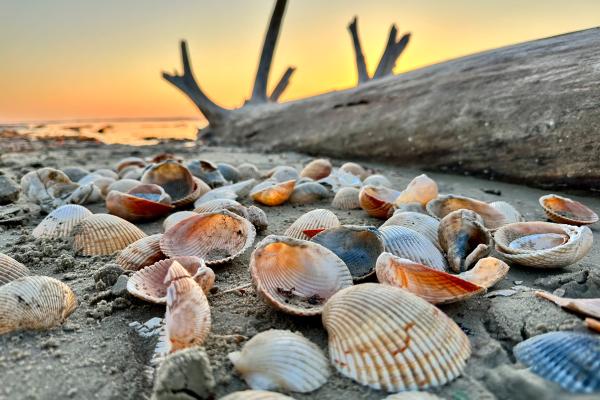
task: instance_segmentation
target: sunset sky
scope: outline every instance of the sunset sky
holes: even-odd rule
[[[160,71],[180,68],[178,40],[187,38],[197,80],[208,95],[216,102],[227,107],[238,107],[250,93],[264,34],[274,0],[101,0],[0,0],[0,122],[34,121],[79,118],[200,116],[184,95],[161,78]],[[282,100],[295,99],[355,85],[356,77],[353,51],[346,27],[354,15],[359,16],[359,30],[369,70],[376,68],[391,23],[397,23],[401,32],[412,31],[411,42],[399,61],[395,72],[402,72],[463,55],[528,40],[595,26],[600,22],[600,0],[594,0],[372,0],[289,0],[271,74],[272,86],[289,64],[298,68]]]

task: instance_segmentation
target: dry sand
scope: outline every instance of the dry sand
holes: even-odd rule
[[[46,332],[18,332],[0,336],[0,399],[136,399],[148,397],[152,389],[145,370],[157,339],[141,337],[129,324],[135,321],[142,323],[153,317],[164,317],[164,307],[152,305],[127,296],[114,296],[110,290],[120,271],[114,271],[114,257],[75,257],[68,244],[34,240],[30,232],[43,217],[33,206],[31,216],[23,226],[0,226],[0,251],[25,263],[34,274],[53,276],[69,284],[78,296],[80,305],[64,326]],[[554,330],[585,330],[581,318],[533,296],[532,287],[548,290],[564,289],[566,297],[600,297],[600,246],[596,245],[588,256],[574,266],[552,271],[540,271],[514,266],[507,277],[493,289],[515,289],[517,294],[507,297],[477,297],[467,301],[440,307],[461,326],[471,340],[473,352],[463,376],[448,385],[432,391],[447,399],[539,399],[586,398],[566,394],[555,384],[543,380],[516,364],[511,350],[514,345],[531,336]],[[213,319],[212,332],[206,344],[216,381],[216,398],[248,387],[235,373],[226,355],[241,348],[245,339],[270,328],[287,329],[300,332],[326,351],[327,337],[319,318],[295,318],[272,310],[251,290],[209,296]],[[232,163],[252,162],[263,170],[282,163],[300,167],[311,157],[290,153],[273,155],[244,152],[240,149],[214,148],[192,148],[182,142],[139,148],[121,145],[55,146],[51,149],[20,153],[2,152],[0,159],[0,171],[16,179],[40,166],[61,167],[77,165],[90,169],[111,166],[120,158],[133,155],[148,156],[168,149],[188,159],[201,158]],[[520,186],[459,176],[432,173],[442,192],[466,195],[488,201],[503,200],[510,202],[529,220],[544,220],[538,199],[545,191]],[[334,372],[327,384],[310,395],[293,394],[296,399],[383,399],[385,394],[359,385]],[[307,206],[264,207],[269,219],[269,228],[257,236],[257,241],[269,234],[280,234],[300,215],[315,208],[330,208],[328,200]],[[215,268],[218,292],[250,282],[248,268],[250,251],[232,262]],[[398,189],[404,187],[419,171],[367,163],[371,167],[389,177]],[[370,218],[360,210],[346,211],[334,210],[342,223],[379,225],[383,222]],[[600,211],[600,198],[570,195]],[[139,225],[148,234],[160,233],[162,221]],[[88,207],[95,212],[105,212],[103,203]],[[600,235],[596,227],[592,227],[596,243],[600,242]],[[483,192],[489,189],[502,191],[500,196]],[[346,160],[333,160],[336,166]],[[18,204],[26,205],[25,199],[21,198]]]

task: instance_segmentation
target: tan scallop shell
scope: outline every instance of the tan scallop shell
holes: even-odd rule
[[[400,226],[408,228],[420,233],[432,241],[436,247],[441,248],[438,239],[438,230],[440,222],[436,219],[428,215],[416,212],[408,211],[403,212],[396,212],[379,227],[382,228],[389,226]]]
[[[330,374],[328,361],[321,349],[316,345],[304,337],[291,331],[271,329],[257,334],[244,345],[241,351],[229,353],[228,357],[233,364],[235,369],[252,389],[288,391],[294,392],[308,393],[317,389],[327,382]]]
[[[44,276],[27,276],[12,281],[0,287],[0,334],[6,333],[18,330],[37,330],[48,329],[62,324],[77,306],[76,296],[67,285],[53,278]]]
[[[539,200],[540,205],[542,206],[548,218],[554,222],[580,226],[592,224],[598,222],[599,218],[595,212],[583,204],[568,198],[553,194],[549,194],[541,197]]]
[[[333,199],[332,203],[332,207],[343,210],[361,209],[359,198],[360,189],[352,187],[343,187],[336,193]]]
[[[116,181],[110,185],[107,189],[107,193],[114,190],[119,192],[126,193],[130,190],[139,185],[140,185],[141,182],[137,180],[131,179],[121,179],[117,181]]]
[[[241,254],[253,244],[256,234],[255,228],[248,220],[226,210],[220,210],[214,212],[199,214],[181,221],[164,233],[160,243],[162,251],[169,257],[186,256],[196,256],[204,259],[207,264],[216,264],[229,261]]]
[[[246,390],[242,391],[234,392],[223,397],[219,400],[294,400],[293,398],[276,392],[257,390]]]
[[[457,275],[461,278],[475,284],[486,288],[490,288],[503,279],[508,273],[510,268],[505,262],[493,257],[486,257],[479,260],[472,269]]]
[[[586,226],[579,227],[568,225],[536,221],[509,224],[497,230],[494,236],[497,250],[503,258],[510,262],[532,267],[545,269],[552,268],[561,268],[572,264],[583,258],[591,249],[593,242],[593,236],[591,230]],[[565,237],[565,242],[552,247],[539,249],[511,247],[511,243],[517,240],[535,240],[536,235],[550,234],[561,235]]]
[[[407,186],[405,190],[401,192],[399,196],[396,198],[395,203],[397,205],[416,202],[424,206],[430,201],[438,197],[438,187],[436,182],[425,174],[423,174],[414,178]]]
[[[519,211],[510,204],[504,201],[497,201],[489,203],[489,205],[501,212],[505,217],[507,223],[511,223],[520,222],[524,221],[524,218]]]
[[[163,222],[163,229],[165,232],[175,225],[181,221],[190,217],[198,215],[199,214],[193,211],[178,211],[168,216]]]
[[[369,173],[360,165],[356,163],[352,162],[348,162],[341,165],[339,169],[344,172],[352,174],[358,177],[362,180],[366,178],[367,177]]]
[[[163,234],[156,234],[144,237],[129,245],[124,249],[120,253],[115,260],[123,269],[137,271],[158,261],[167,258],[160,249],[160,240]]]
[[[181,164],[173,160],[167,160],[157,164],[153,165],[146,170],[140,180],[144,183],[156,184],[164,188],[171,198],[174,206],[178,207],[185,205],[179,203],[184,202],[189,205],[189,199],[194,193],[198,186],[198,182],[193,177],[189,170]],[[195,199],[191,201],[193,203]]]
[[[308,177],[312,179],[316,180],[327,177],[332,171],[332,166],[330,161],[325,159],[316,159],[307,164],[300,173],[300,177]]]
[[[359,201],[361,208],[367,212],[371,216],[382,219],[386,219],[394,203],[400,192],[388,188],[384,186],[376,186],[366,185],[359,191]]]
[[[132,243],[146,236],[144,232],[131,223],[119,217],[108,214],[93,214],[80,222],[73,230],[74,241],[73,242],[73,247],[76,253],[80,253],[86,256],[99,255],[110,255],[125,248]]]
[[[215,199],[201,204],[192,211],[196,213],[200,213],[211,212],[221,210],[227,210],[232,212],[242,217],[247,218],[248,214],[246,208],[236,201],[231,199]]]
[[[250,263],[250,272],[257,291],[270,305],[286,313],[303,316],[311,316],[320,314],[324,304],[334,293],[343,288],[352,285],[352,277],[347,267],[342,260],[331,251],[320,245],[315,243],[283,236],[270,235],[257,245],[251,256]]]
[[[563,308],[594,318],[600,318],[600,298],[581,298],[583,299],[566,298],[560,297],[544,291],[535,291],[536,296],[550,301]]]
[[[140,184],[126,193],[115,191],[109,192],[106,198],[106,207],[109,213],[120,217],[126,220],[135,222],[140,221],[149,221],[157,219],[166,215],[171,212],[174,208],[171,204],[171,198],[167,195],[162,187],[152,184]],[[142,196],[151,195],[156,197],[156,201]]]
[[[399,257],[405,258],[418,263],[423,264],[440,271],[447,271],[448,267],[447,262],[444,256],[433,243],[422,234],[411,229],[401,226],[392,225],[378,229],[383,236],[385,251]]]
[[[130,294],[141,299],[154,303],[161,304],[166,303],[167,285],[165,282],[165,278],[173,262],[177,261],[182,267],[186,269],[191,276],[202,289],[206,295],[214,285],[215,275],[212,269],[206,266],[204,262],[201,258],[184,256],[161,260],[138,271],[131,276],[127,283],[127,289]]]
[[[318,233],[326,229],[340,226],[340,223],[336,215],[331,211],[323,209],[316,209],[302,215],[293,223],[290,226],[284,233],[285,236],[298,239],[308,240]]]
[[[7,255],[0,253],[0,286],[17,279],[26,276],[30,275],[29,269],[25,266]]]
[[[284,181],[286,182],[266,181],[263,182],[254,187],[250,193],[250,197],[257,202],[269,206],[275,206],[280,205],[286,202],[292,194],[295,184],[295,180]]]
[[[462,196],[450,195],[443,195],[429,202],[426,207],[429,214],[436,218],[441,219],[451,212],[461,209],[466,209],[474,211],[482,217],[485,227],[491,230],[494,230],[511,222],[511,219],[498,209],[487,203],[477,200]]]
[[[446,384],[460,375],[471,353],[469,340],[457,324],[436,307],[405,290],[386,285],[366,283],[338,291],[325,305],[322,320],[328,334],[330,360],[341,374],[369,387],[390,392],[431,388]]]
[[[32,236],[36,238],[64,238],[70,236],[75,226],[84,219],[93,214],[86,208],[80,205],[68,204],[57,208],[44,218],[32,232]]]

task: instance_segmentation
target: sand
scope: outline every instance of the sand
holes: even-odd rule
[[[121,288],[113,286],[122,272],[114,262],[114,257],[75,257],[68,242],[34,240],[30,232],[43,217],[37,207],[28,205],[22,197],[17,204],[30,210],[23,225],[10,226],[0,225],[0,251],[22,261],[35,274],[51,276],[70,284],[81,304],[63,326],[45,332],[18,332],[0,336],[0,399],[136,399],[149,397],[152,389],[147,368],[157,337],[142,337],[130,324],[164,316],[164,307],[146,303],[124,294]],[[516,363],[511,350],[514,345],[527,338],[553,330],[585,330],[582,318],[535,297],[532,289],[559,290],[569,297],[600,297],[600,246],[596,245],[582,261],[565,269],[542,271],[513,266],[506,278],[490,290],[505,290],[510,296],[477,297],[466,301],[441,307],[467,334],[472,343],[473,354],[462,376],[450,384],[431,391],[446,399],[539,399],[586,398],[567,394],[555,384],[543,380]],[[246,340],[259,332],[272,328],[299,331],[323,349],[327,349],[327,336],[319,318],[295,318],[273,310],[258,297],[252,288],[225,293],[221,292],[250,282],[248,267],[250,251],[232,262],[215,268],[217,291],[209,296],[212,310],[212,330],[205,347],[212,367],[216,385],[215,398],[248,387],[234,372],[226,354],[239,349]],[[32,147],[33,151],[1,154],[0,172],[17,180],[27,172],[42,166],[61,167],[76,165],[91,169],[115,165],[120,158],[133,155],[145,157],[167,150],[189,159],[201,158],[232,163],[252,162],[263,170],[283,163],[299,168],[311,158],[295,153],[273,154],[248,153],[239,149],[190,147],[189,143],[176,142],[143,147],[87,144],[71,146],[67,143],[47,149]],[[506,200],[521,211],[527,220],[545,220],[537,199],[548,192],[537,189],[461,176],[429,173],[439,184],[441,192],[465,195],[488,201]],[[383,399],[386,394],[360,385],[334,372],[327,384],[312,394],[292,394],[296,399]],[[269,227],[257,236],[257,242],[269,234],[281,234],[299,215],[316,208],[330,208],[330,199],[304,206],[262,207],[269,217]],[[365,163],[369,167],[388,176],[397,188],[401,188],[422,171]],[[383,222],[369,217],[361,210],[346,211],[334,210],[342,223],[379,225]],[[593,209],[600,210],[600,198],[569,194],[573,198],[584,202]],[[148,234],[160,233],[162,229],[160,221],[138,225]],[[103,203],[89,206],[93,212],[105,212]],[[600,240],[598,228],[592,227],[596,243]],[[331,160],[338,166],[345,160]]]

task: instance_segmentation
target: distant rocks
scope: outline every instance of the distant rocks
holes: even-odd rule
[[[18,200],[20,191],[20,186],[14,181],[8,177],[0,174],[0,205],[4,205],[13,203]]]

